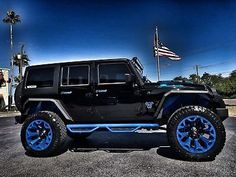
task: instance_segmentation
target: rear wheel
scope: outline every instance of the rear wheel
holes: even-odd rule
[[[203,107],[197,106],[188,106],[182,108],[175,113],[170,119],[167,126],[168,139],[171,146],[176,152],[180,154],[181,157],[188,160],[210,160],[214,159],[216,155],[220,153],[223,148],[225,141],[226,136],[224,127],[221,121],[217,116],[217,115],[210,110]]]
[[[66,129],[64,123],[57,114],[47,111],[43,111],[37,113],[26,119],[26,120],[22,127],[21,134],[21,140],[24,147],[26,151],[29,155],[38,156],[50,156],[58,153],[62,150],[61,148],[64,143],[65,143],[67,135],[66,133]]]
[[[21,98],[22,100],[21,94],[22,96],[22,92],[23,82],[20,82],[16,88],[15,92],[14,97],[15,104],[18,110],[21,111],[22,111],[22,106],[23,106],[22,102]]]

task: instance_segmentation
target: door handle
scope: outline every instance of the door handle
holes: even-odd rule
[[[85,97],[90,98],[94,97],[93,96],[93,93],[91,92],[88,93],[87,94],[86,92]]]
[[[72,91],[63,91],[59,94],[63,95],[67,95],[72,94]]]

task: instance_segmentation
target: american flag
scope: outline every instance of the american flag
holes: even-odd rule
[[[157,31],[154,36],[154,48],[153,46],[154,53],[154,57],[160,56],[161,57],[166,57],[172,60],[180,60],[181,58],[176,54],[170,50],[170,49],[163,45],[164,44],[158,41],[158,38]]]

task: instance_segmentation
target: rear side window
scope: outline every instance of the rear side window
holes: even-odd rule
[[[48,68],[44,68],[30,69],[28,72],[26,80],[26,88],[38,88],[49,87],[53,87],[53,84],[54,68],[52,67]]]
[[[62,85],[85,85],[89,84],[89,66],[87,65],[82,65],[80,66],[71,66],[63,67],[62,76]]]
[[[120,63],[122,64],[100,64],[99,67],[99,83],[121,83],[125,82],[125,74],[131,73],[130,72],[126,64]]]

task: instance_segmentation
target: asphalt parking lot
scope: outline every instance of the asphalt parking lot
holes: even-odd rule
[[[14,125],[14,118],[0,118],[0,176],[73,176],[86,177],[93,176],[97,177],[101,176],[118,177],[124,176],[127,177],[136,176],[134,177],[167,176],[236,176],[236,118],[229,118],[224,123],[226,128],[227,138],[226,144],[222,152],[218,155],[214,161],[202,162],[189,162],[181,159],[169,148],[165,133],[163,132],[149,134],[143,133],[130,134],[124,133],[113,134],[104,132],[97,132],[92,135],[86,140],[82,141],[72,142],[68,146],[68,151],[58,156],[43,158],[39,158],[27,156],[21,144],[19,136],[21,125]]]

